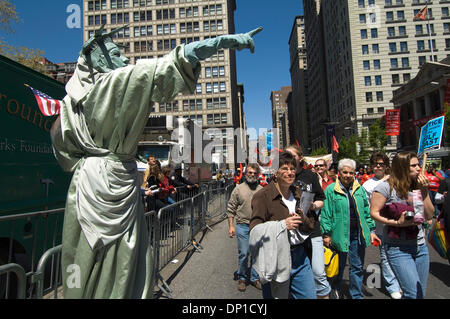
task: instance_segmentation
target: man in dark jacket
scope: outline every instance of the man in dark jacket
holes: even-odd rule
[[[173,186],[177,188],[182,186],[179,196],[183,199],[187,197],[192,196],[196,194],[198,190],[198,184],[195,184],[190,181],[184,177],[182,175],[182,168],[180,164],[179,164],[175,167],[174,172],[174,174],[171,178]]]

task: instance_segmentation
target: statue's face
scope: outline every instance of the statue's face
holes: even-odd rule
[[[121,54],[119,47],[115,44],[111,42],[107,42],[91,52],[92,67],[103,73],[106,73],[119,68],[127,66],[129,63],[129,59]]]

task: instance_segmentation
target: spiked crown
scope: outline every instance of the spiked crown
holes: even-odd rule
[[[127,27],[129,25],[125,25],[118,28],[114,29],[108,33],[104,30],[105,25],[102,25],[99,30],[95,30],[94,34],[83,46],[81,51],[81,55],[87,55],[92,51],[98,47],[99,47],[99,43],[102,43],[113,42],[112,38],[114,34]],[[123,47],[124,46],[118,45],[119,47]]]

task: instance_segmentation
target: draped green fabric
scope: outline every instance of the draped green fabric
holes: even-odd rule
[[[148,118],[153,102],[169,102],[179,93],[193,94],[201,66],[194,70],[184,55],[184,46],[179,46],[166,56],[156,60],[139,60],[136,64],[117,69],[108,73],[91,73],[85,61],[80,58],[74,75],[66,86],[67,94],[63,101],[60,117],[51,132],[55,155],[63,169],[74,173],[67,197],[63,234],[62,263],[64,298],[148,298],[153,296],[154,265],[152,248],[150,244],[138,182],[135,158],[138,142]]]

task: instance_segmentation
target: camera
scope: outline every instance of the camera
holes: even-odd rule
[[[307,184],[302,181],[297,179],[297,181],[296,179],[292,185],[293,187],[298,188],[302,191],[311,192],[312,192],[312,186],[311,184]]]
[[[405,214],[405,218],[406,220],[410,220],[414,218],[415,214],[413,211],[407,211]]]

